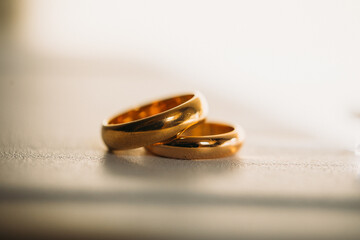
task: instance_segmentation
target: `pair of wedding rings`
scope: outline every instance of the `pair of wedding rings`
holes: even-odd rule
[[[209,159],[225,157],[235,154],[239,150],[243,143],[244,137],[244,132],[240,126],[205,121],[208,111],[207,101],[201,93],[195,92],[196,93],[187,94],[156,101],[127,111],[116,115],[108,119],[104,120],[102,127],[102,138],[109,150],[123,150],[144,147],[150,152],[160,156],[179,159]]]

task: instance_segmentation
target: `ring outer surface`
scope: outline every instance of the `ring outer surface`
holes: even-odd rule
[[[207,159],[211,159],[228,157],[235,154],[242,146],[244,142],[245,137],[245,133],[242,127],[238,125],[234,124],[235,125],[227,125],[233,127],[233,130],[229,132],[219,134],[203,136],[180,136],[176,139],[169,142],[160,144],[160,143],[151,145],[146,147],[148,151],[156,155],[169,158],[181,159],[186,160]],[[210,124],[219,124],[226,125],[221,123],[212,123]],[[198,125],[194,126],[195,129]]]
[[[188,128],[202,121],[206,118],[208,111],[207,102],[205,98],[200,92],[196,91],[195,93],[179,95],[180,96],[193,95],[190,99],[179,105],[154,115],[128,122],[117,124],[109,124],[110,121],[116,117],[127,112],[127,111],[116,115],[104,121],[102,127],[102,138],[106,146],[111,150],[123,150],[136,148],[158,143],[166,142],[177,137],[180,134]],[[163,99],[155,102],[160,102],[168,99]],[[146,105],[150,105],[153,103],[145,104]]]

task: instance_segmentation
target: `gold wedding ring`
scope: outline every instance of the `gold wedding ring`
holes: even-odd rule
[[[111,150],[122,150],[136,148],[158,143],[162,143],[176,137],[189,127],[205,119],[207,112],[207,102],[201,93],[195,92],[196,93],[182,95],[157,101],[127,111],[119,114],[103,122],[102,129],[102,138],[107,147]]]
[[[154,154],[164,157],[182,159],[207,159],[227,157],[236,153],[242,146],[245,136],[243,129],[239,126],[233,126],[225,124],[208,122],[202,122],[188,129],[179,136],[178,138],[166,143],[158,143],[146,147],[147,150]]]

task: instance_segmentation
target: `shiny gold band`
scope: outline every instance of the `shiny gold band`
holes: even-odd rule
[[[243,143],[245,136],[244,132],[240,126],[232,126],[225,124],[204,122],[192,127],[187,130],[177,138],[167,143],[150,145],[146,147],[147,150],[157,155],[171,158],[184,159],[208,159],[226,157],[234,154],[239,150]]]
[[[207,112],[207,102],[201,93],[198,92],[179,96],[157,101],[151,103],[128,111],[117,115],[103,122],[102,131],[102,138],[107,147],[111,150],[122,150],[135,148],[157,143],[161,143],[175,137],[180,134],[189,127],[205,119]]]

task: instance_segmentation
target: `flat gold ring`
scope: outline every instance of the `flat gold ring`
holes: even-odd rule
[[[190,159],[209,159],[227,157],[236,153],[241,147],[245,138],[245,134],[243,130],[240,126],[234,125],[235,126],[220,123],[204,122],[196,125],[188,129],[179,136],[178,138],[166,143],[160,144],[160,143],[151,145],[146,147],[147,150],[156,155],[171,158],[192,160]]]
[[[157,101],[138,107],[116,115],[104,121],[102,127],[102,138],[106,146],[111,150],[122,150],[136,148],[158,143],[164,142],[176,137],[189,127],[199,122],[204,120],[207,114],[207,103],[203,95],[199,92],[186,94]]]

